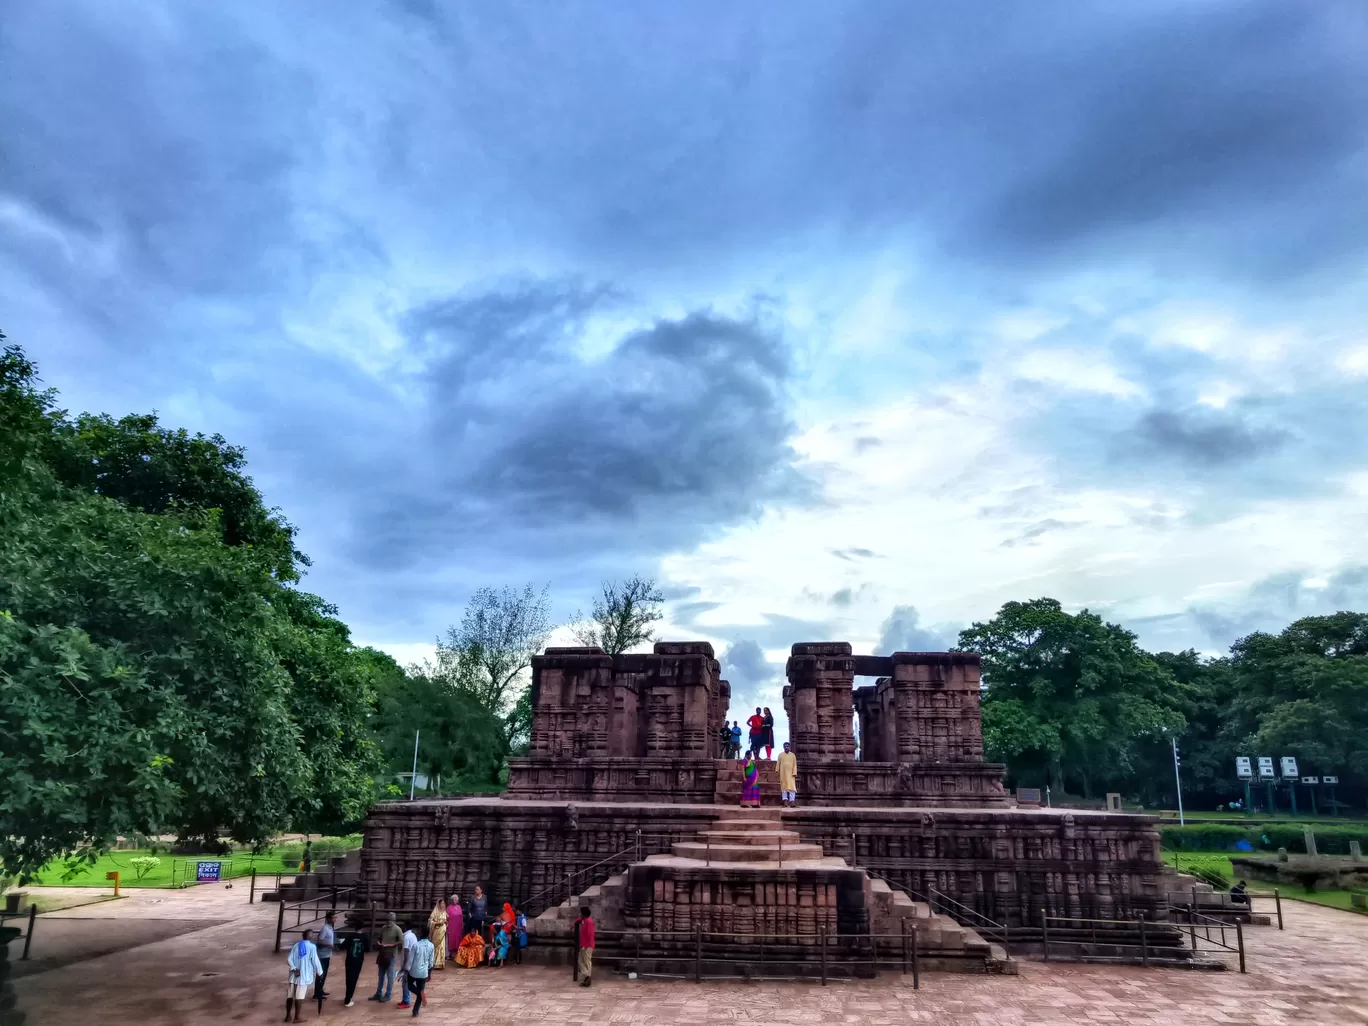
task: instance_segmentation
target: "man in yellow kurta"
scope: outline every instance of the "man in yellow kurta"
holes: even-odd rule
[[[790,743],[784,742],[783,751],[777,762],[777,769],[781,794],[781,801],[784,806],[791,808],[796,807],[796,787],[797,765],[796,755],[792,752]]]

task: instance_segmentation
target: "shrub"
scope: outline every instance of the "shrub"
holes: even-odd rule
[[[1160,829],[1162,846],[1177,851],[1226,851],[1234,849],[1238,841],[1246,841],[1257,850],[1274,851],[1283,846],[1293,853],[1305,853],[1303,829],[1299,823],[1254,823],[1250,824],[1195,824],[1188,826],[1165,826]],[[1350,840],[1358,840],[1362,846],[1368,847],[1368,826],[1332,826],[1313,827],[1318,851],[1322,854],[1348,855]]]
[[[140,880],[152,870],[160,865],[161,859],[155,856],[149,855],[144,856],[137,856],[130,859],[130,864],[135,871],[135,878]]]

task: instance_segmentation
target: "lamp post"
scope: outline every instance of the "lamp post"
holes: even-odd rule
[[[1181,789],[1181,780],[1179,768],[1180,764],[1179,754],[1176,742],[1176,737],[1171,737],[1176,791],[1179,817],[1181,826],[1185,825]]]

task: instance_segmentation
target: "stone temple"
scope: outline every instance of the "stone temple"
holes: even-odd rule
[[[993,931],[1000,927],[1026,937],[1044,916],[1166,919],[1168,894],[1154,820],[1142,815],[1018,807],[1002,786],[1004,767],[983,761],[979,657],[971,653],[895,653],[890,656],[853,655],[849,643],[794,644],[783,695],[792,746],[798,758],[798,809],[780,809],[774,764],[761,763],[764,809],[740,809],[741,764],[721,757],[721,729],[728,720],[730,691],[709,643],[661,643],[650,654],[607,655],[597,648],[552,648],[532,661],[532,750],[512,763],[508,790],[500,797],[384,803],[372,809],[361,856],[363,896],[379,908],[420,909],[452,891],[468,897],[475,885],[530,912],[535,950],[552,955],[569,944],[569,922],[582,900],[594,908],[602,936],[600,958],[612,959],[615,943],[639,962],[672,949],[669,940],[701,931],[738,940],[763,934],[884,944],[914,923],[928,966],[989,971],[1007,964]],[[852,723],[859,716],[859,759]]]

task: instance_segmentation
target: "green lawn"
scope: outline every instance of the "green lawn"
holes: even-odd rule
[[[67,866],[58,860],[41,869],[32,883],[45,886],[113,886],[106,878],[106,872],[119,871],[121,887],[141,887],[166,888],[194,882],[198,861],[220,861],[223,880],[250,876],[253,866],[260,876],[298,872],[298,857],[287,862],[280,854],[270,853],[256,856],[241,854],[219,858],[211,856],[197,857],[158,855],[159,863],[140,879],[130,860],[153,853],[140,850],[122,850],[106,853],[93,864],[82,866],[77,873],[69,876]]]
[[[1251,814],[1237,811],[1214,811],[1186,810],[1184,818],[1188,823],[1206,820],[1239,823],[1276,823],[1297,822],[1350,825],[1366,822],[1364,815],[1360,811],[1341,810],[1338,817],[1323,812],[1315,817],[1308,811],[1299,812],[1294,818],[1288,811],[1282,810],[1275,814],[1260,811]],[[1158,817],[1166,823],[1171,820],[1176,823],[1179,817],[1177,810],[1161,809],[1148,809],[1144,812]],[[1135,811],[1127,807],[1126,811]]]

